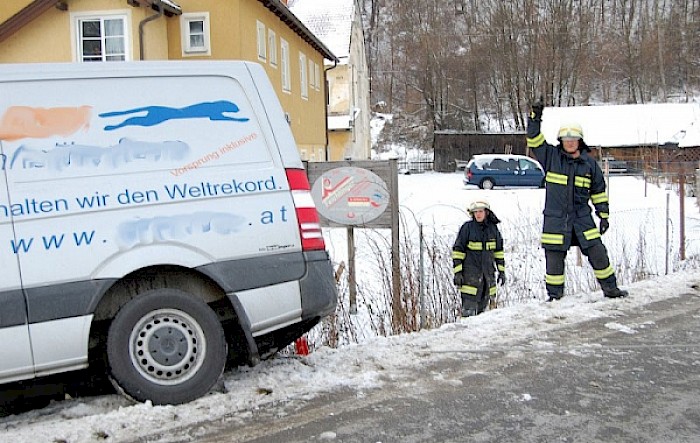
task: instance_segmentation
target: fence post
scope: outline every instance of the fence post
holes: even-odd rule
[[[700,162],[698,162],[696,166],[695,173],[695,193],[698,207],[699,205],[700,207]]]
[[[424,289],[424,278],[425,274],[424,265],[424,252],[423,231],[423,227],[422,222],[419,226],[419,294],[420,323],[421,331],[425,326],[425,312]]]
[[[685,186],[686,182],[685,177],[685,169],[686,168],[682,167],[679,179],[679,194],[680,200],[679,204],[680,208],[679,213],[680,211],[679,231],[680,229],[680,242],[679,253],[681,261],[685,260],[685,219],[685,206],[684,202],[685,198]]]
[[[667,193],[666,198],[666,252],[665,275],[668,275],[669,271],[670,247],[669,233],[670,227],[670,215],[669,211],[670,193]]]
[[[357,297],[355,257],[355,252],[354,227],[350,224],[347,228],[347,238],[348,258],[349,288],[349,301],[350,305],[349,310],[349,314],[357,314]]]

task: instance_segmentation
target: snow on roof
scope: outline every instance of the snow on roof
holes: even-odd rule
[[[297,0],[288,4],[291,12],[312,32],[341,60],[349,57],[351,34],[354,10],[354,0]]]
[[[351,123],[351,119],[349,115],[342,115],[338,116],[328,116],[328,130],[347,130],[352,127]]]
[[[161,0],[162,2],[163,3],[168,5],[172,8],[181,11],[181,7],[179,5],[172,1],[168,0]]]
[[[549,107],[544,110],[542,124],[542,132],[549,143],[555,144],[559,127],[563,124],[577,121],[583,128],[585,142],[591,146],[617,147],[630,146],[654,146],[677,142],[679,147],[700,147],[700,103],[688,103],[686,104],[649,104],[561,107]]]

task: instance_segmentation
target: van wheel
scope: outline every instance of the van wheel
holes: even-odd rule
[[[188,402],[204,395],[214,386],[223,372],[226,360],[227,346],[222,326],[213,310],[201,300],[183,291],[172,289],[156,289],[142,293],[122,307],[109,328],[107,343],[107,352],[112,382],[119,391],[140,402],[149,400],[154,404],[178,404]]]
[[[483,189],[489,190],[493,189],[494,185],[494,183],[490,178],[486,178],[481,181],[480,187]]]

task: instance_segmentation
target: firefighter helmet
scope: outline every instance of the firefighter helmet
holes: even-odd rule
[[[489,203],[484,200],[478,200],[473,202],[469,205],[468,210],[471,213],[481,209],[490,210],[490,206]]]
[[[583,131],[581,125],[577,123],[573,122],[574,123],[567,123],[562,125],[559,130],[558,135],[559,140],[566,138],[572,138],[582,140],[583,138]]]

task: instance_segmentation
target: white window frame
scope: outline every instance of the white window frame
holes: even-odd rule
[[[190,56],[194,56],[211,55],[210,20],[209,12],[193,12],[191,13],[184,13],[180,15],[181,40],[182,52],[183,57]],[[191,36],[197,35],[191,32],[190,23],[202,21],[202,45],[193,46]]]
[[[108,58],[113,57],[117,54],[105,54],[106,40],[111,36],[106,36],[103,32],[99,38],[100,42],[101,54],[95,54],[95,58],[99,56],[102,60],[94,60],[103,62],[120,61],[132,61],[131,46],[132,48],[130,24],[131,20],[130,11],[126,10],[107,10],[105,11],[88,11],[76,13],[71,13],[70,20],[71,32],[74,43],[73,48],[74,60],[80,63],[87,63],[92,62],[85,59],[82,49],[83,45],[82,28],[81,24],[86,21],[100,21],[101,32],[104,30],[104,24],[105,20],[122,20],[123,35],[121,37],[124,52],[117,55],[123,56],[123,60],[109,60]]]
[[[299,61],[300,75],[301,97],[308,99],[308,77],[307,62],[307,58],[305,54],[299,51]]]
[[[314,66],[314,62],[312,61],[310,57],[309,56],[308,65],[308,76],[309,80],[308,84],[309,84],[311,90],[314,90],[315,88]]]
[[[261,22],[256,20],[257,49],[258,59],[263,62],[267,60],[267,51],[266,44],[267,46],[266,28],[265,24]]]
[[[274,30],[270,29],[268,31],[268,40],[269,58],[269,62],[271,66],[276,67],[278,64],[278,55],[276,39],[276,34]]]
[[[320,91],[321,87],[321,77],[320,73],[319,64],[315,63],[314,64],[314,65],[315,87],[316,91]]]
[[[289,47],[289,43],[285,40],[281,38],[280,41],[280,59],[281,67],[280,65],[281,77],[282,89],[284,92],[291,93],[291,74],[290,70]]]

